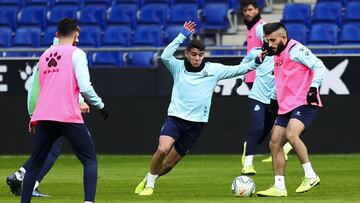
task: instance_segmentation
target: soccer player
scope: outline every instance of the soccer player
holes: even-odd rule
[[[273,122],[273,118],[267,111],[268,109],[266,104],[270,104],[270,96],[272,87],[273,83],[270,75],[266,76],[262,75],[257,80],[258,84],[254,91],[252,85],[255,81],[257,71],[254,70],[246,74],[244,80],[250,87],[251,91],[249,95],[250,100],[250,108],[252,115],[252,125],[248,134],[247,141],[243,143],[242,163],[243,167],[242,174],[248,174],[246,175],[257,174],[253,166],[252,161],[257,147],[266,137],[271,129],[271,126]],[[256,0],[242,0],[241,3],[242,10],[244,17],[244,23],[247,28],[247,54],[249,54],[253,48],[263,46],[263,27],[266,23],[261,17],[259,9]],[[287,143],[284,147],[286,157],[292,148],[290,144]],[[268,74],[271,73],[270,68],[274,67],[268,59],[266,66],[269,66],[265,72]],[[238,78],[235,88],[241,85],[242,78]],[[270,162],[272,161],[271,157],[261,161],[263,162]],[[258,110],[258,106],[263,108]]]
[[[168,109],[168,115],[164,123],[160,133],[158,148],[154,154],[151,163],[150,170],[144,179],[136,186],[135,193],[142,195],[152,195],[154,190],[155,182],[157,178],[166,174],[187,154],[201,133],[204,125],[208,119],[213,91],[216,85],[219,80],[238,76],[256,68],[260,64],[262,60],[261,56],[248,63],[234,66],[228,66],[217,63],[204,62],[204,57],[205,47],[202,41],[194,39],[189,41],[185,53],[186,59],[182,60],[177,59],[173,56],[175,52],[180,45],[189,35],[195,31],[195,23],[190,21],[185,23],[181,32],[164,50],[161,56],[162,60],[172,75],[174,80],[170,105]]]
[[[36,125],[36,130],[33,139],[33,148],[28,169],[23,181],[23,188],[21,196],[21,202],[26,203],[30,202],[34,185],[40,171],[54,142],[62,135],[69,141],[78,158],[84,166],[84,177],[85,203],[94,202],[97,182],[97,162],[94,144],[81,116],[78,96],[80,92],[91,104],[98,108],[106,120],[108,113],[102,100],[96,93],[91,85],[85,52],[73,45],[77,35],[77,22],[71,19],[66,18],[59,21],[57,28],[57,35],[59,38],[59,45],[51,47],[42,54],[38,64],[40,87],[39,97],[32,117],[29,126],[29,131],[33,131]]]
[[[300,136],[310,125],[322,104],[319,95],[318,88],[322,83],[326,67],[321,60],[316,57],[308,48],[296,41],[288,38],[287,30],[283,24],[277,22],[269,24],[264,31],[264,36],[269,45],[268,52],[274,54],[274,71],[276,92],[279,109],[275,124],[271,132],[270,148],[273,160],[273,168],[275,176],[275,184],[267,190],[256,192],[260,196],[287,196],[287,192],[284,179],[285,167],[285,159],[284,152],[282,148],[286,140],[291,144],[303,167],[305,175],[301,184],[296,190],[296,193],[301,193],[309,190],[320,183],[320,179],[313,169],[309,159],[307,149]]]
[[[59,155],[60,155],[63,143],[63,137],[59,137],[54,143],[50,151],[42,169],[36,181],[32,194],[33,197],[45,197],[50,196],[40,192],[38,188],[40,183],[43,178],[49,171],[55,162]],[[33,73],[30,80],[28,92],[27,103],[29,116],[31,117],[33,114],[38,97],[39,92],[38,69],[37,65],[33,68]],[[6,181],[10,188],[10,191],[17,196],[21,194],[21,185],[27,169],[31,160],[29,158],[17,171],[7,177]],[[79,94],[80,109],[82,113],[89,113],[90,109],[86,102],[85,102],[83,97]],[[77,46],[79,39],[78,39],[80,32],[80,28],[78,25],[77,32],[77,36],[75,40],[73,45]],[[54,36],[53,45],[59,45],[59,39]]]

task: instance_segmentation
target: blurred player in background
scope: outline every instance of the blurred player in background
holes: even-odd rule
[[[164,123],[160,133],[158,148],[154,154],[152,160],[150,170],[144,179],[136,186],[135,193],[142,195],[152,195],[155,187],[155,182],[157,178],[166,174],[187,154],[202,132],[203,126],[208,120],[212,96],[215,87],[218,81],[223,79],[230,78],[245,74],[247,72],[254,69],[262,62],[260,57],[254,61],[244,64],[233,66],[228,66],[218,63],[205,62],[204,59],[205,46],[202,41],[194,39],[189,42],[186,48],[185,55],[186,59],[182,60],[177,59],[173,56],[176,50],[195,30],[195,23],[190,21],[185,23],[182,31],[164,50],[161,56],[162,60],[172,75],[174,80],[170,105],[168,109],[168,115]]]
[[[32,117],[29,126],[29,131],[34,131],[34,125],[36,129],[33,139],[33,148],[28,169],[23,181],[23,188],[21,196],[21,202],[26,203],[30,202],[34,185],[53,144],[63,134],[70,143],[78,158],[84,166],[84,177],[85,203],[94,202],[97,182],[97,162],[95,148],[89,132],[84,124],[80,109],[79,100],[79,92],[93,105],[98,108],[106,120],[108,115],[104,104],[91,85],[86,56],[85,52],[73,45],[78,36],[77,29],[77,22],[71,19],[66,18],[59,21],[58,26],[57,35],[59,38],[59,45],[51,47],[41,55],[38,66],[40,91],[38,100]]]
[[[250,101],[250,108],[252,115],[252,125],[249,131],[247,139],[243,144],[242,165],[243,165],[242,174],[248,175],[257,174],[252,164],[254,155],[257,147],[267,136],[274,122],[273,117],[269,111],[270,95],[274,84],[273,80],[273,76],[269,75],[272,71],[274,65],[271,63],[272,57],[268,57],[266,64],[262,64],[262,66],[269,66],[260,70],[255,70],[245,74],[245,78],[243,77],[237,79],[237,83],[235,89],[241,85],[241,81],[243,80],[250,86],[251,90],[249,95]],[[247,52],[248,56],[253,58],[254,54],[250,54],[253,48],[258,48],[263,46],[263,27],[266,23],[261,17],[259,9],[256,0],[242,0],[241,5],[244,17],[244,23],[247,28]],[[287,143],[284,147],[285,154],[287,155],[292,148],[290,144]],[[271,155],[269,158],[262,160],[262,162],[271,162],[272,160]],[[262,75],[256,79],[256,74],[260,71]],[[257,79],[257,84],[255,88],[253,88],[253,84]]]
[[[61,152],[63,143],[63,137],[59,137],[54,143],[50,151],[42,169],[35,183],[34,189],[32,195],[34,197],[47,197],[48,195],[41,193],[38,188],[41,181],[44,177],[49,171],[52,167],[56,160],[59,156]],[[39,93],[39,79],[38,68],[37,64],[34,68],[33,73],[30,80],[27,99],[28,112],[30,117],[32,116],[38,99]],[[16,172],[7,177],[6,181],[10,188],[10,191],[17,196],[21,194],[21,185],[26,172],[29,166],[30,160],[29,158]],[[85,102],[83,97],[79,93],[79,98],[80,108],[82,113],[89,113],[90,109],[86,102]],[[78,25],[77,30],[77,35],[73,45],[76,46],[78,45],[80,32],[80,28]],[[59,44],[59,39],[56,37],[54,37],[53,44],[52,46]]]
[[[300,137],[309,127],[322,104],[320,98],[318,89],[322,83],[326,68],[321,60],[316,57],[308,48],[296,41],[288,38],[288,34],[284,25],[278,22],[269,24],[264,31],[265,40],[269,43],[268,53],[274,56],[274,69],[276,93],[279,109],[275,124],[271,132],[270,148],[273,160],[273,166],[275,177],[275,182],[273,186],[266,190],[256,192],[260,196],[287,196],[287,192],[284,179],[285,169],[285,158],[283,148],[282,148],[286,141],[291,144],[303,167],[305,175],[301,184],[296,190],[296,193],[301,193],[309,190],[320,183],[320,179],[313,169],[309,159],[307,149]]]

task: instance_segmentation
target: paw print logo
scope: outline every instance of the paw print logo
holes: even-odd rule
[[[25,80],[25,82],[24,86],[27,91],[28,91],[30,82],[32,77],[33,77],[32,74],[34,70],[37,66],[31,67],[27,62],[26,65],[25,70],[21,70],[21,69],[18,70],[20,75],[20,77],[24,82]]]
[[[46,57],[46,61],[49,63],[47,64],[49,68],[54,67],[56,67],[58,63],[57,61],[61,59],[61,55],[57,55],[59,54],[56,52],[54,54],[52,53],[48,56],[50,57]]]

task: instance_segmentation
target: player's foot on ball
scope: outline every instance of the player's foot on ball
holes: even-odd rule
[[[154,189],[150,187],[146,187],[145,189],[144,187],[144,191],[143,189],[139,194],[139,195],[144,196],[152,195],[154,190]]]
[[[312,188],[320,184],[320,180],[319,176],[316,176],[316,178],[308,178],[304,177],[302,182],[300,186],[296,189],[296,193],[301,193],[306,192]]]
[[[38,188],[34,190],[33,189],[32,196],[33,197],[50,197],[50,195],[44,194],[39,191]]]
[[[9,185],[10,189],[10,190],[14,195],[19,196],[21,195],[21,187],[22,181],[18,180],[15,174],[11,174],[11,175],[7,177],[6,182]]]
[[[241,172],[243,176],[244,175],[255,175],[256,173],[255,169],[253,165],[249,165],[251,166],[244,167]]]
[[[245,141],[243,144],[243,150],[242,157],[241,162],[242,160],[242,166],[244,166],[245,161],[246,147],[247,142]]]
[[[139,194],[140,192],[144,190],[146,183],[146,176],[145,178],[141,180],[141,181],[137,186],[135,190],[135,194]]]
[[[260,191],[257,192],[257,195],[263,197],[286,197],[287,195],[287,191],[286,189],[284,190],[279,189],[274,186],[270,187],[270,188],[266,190]]]

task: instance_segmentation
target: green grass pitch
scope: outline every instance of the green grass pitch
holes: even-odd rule
[[[233,179],[241,174],[241,155],[194,155],[190,154],[181,161],[173,171],[157,180],[154,195],[145,197],[134,194],[134,189],[139,181],[148,172],[151,156],[147,155],[98,155],[99,167],[99,175],[96,199],[96,203],[137,202],[171,203],[178,202],[211,203],[252,202],[306,202],[327,203],[360,202],[360,154],[328,155],[311,155],[312,164],[321,179],[321,184],[308,192],[296,195],[295,190],[300,183],[303,176],[302,167],[295,155],[290,155],[287,163],[285,179],[289,197],[283,198],[266,198],[262,197],[238,198],[232,196],[230,186]],[[32,198],[34,203],[75,203],[83,202],[82,167],[79,161],[72,155],[61,155],[53,168],[40,185],[40,191],[53,196],[49,198]],[[25,160],[27,156],[0,156],[0,203],[7,203],[19,202],[21,198],[11,195],[5,181],[6,177],[20,166]],[[252,177],[256,183],[256,190],[267,189],[274,181],[271,163],[260,163],[266,155],[254,157],[254,164],[258,174]]]

